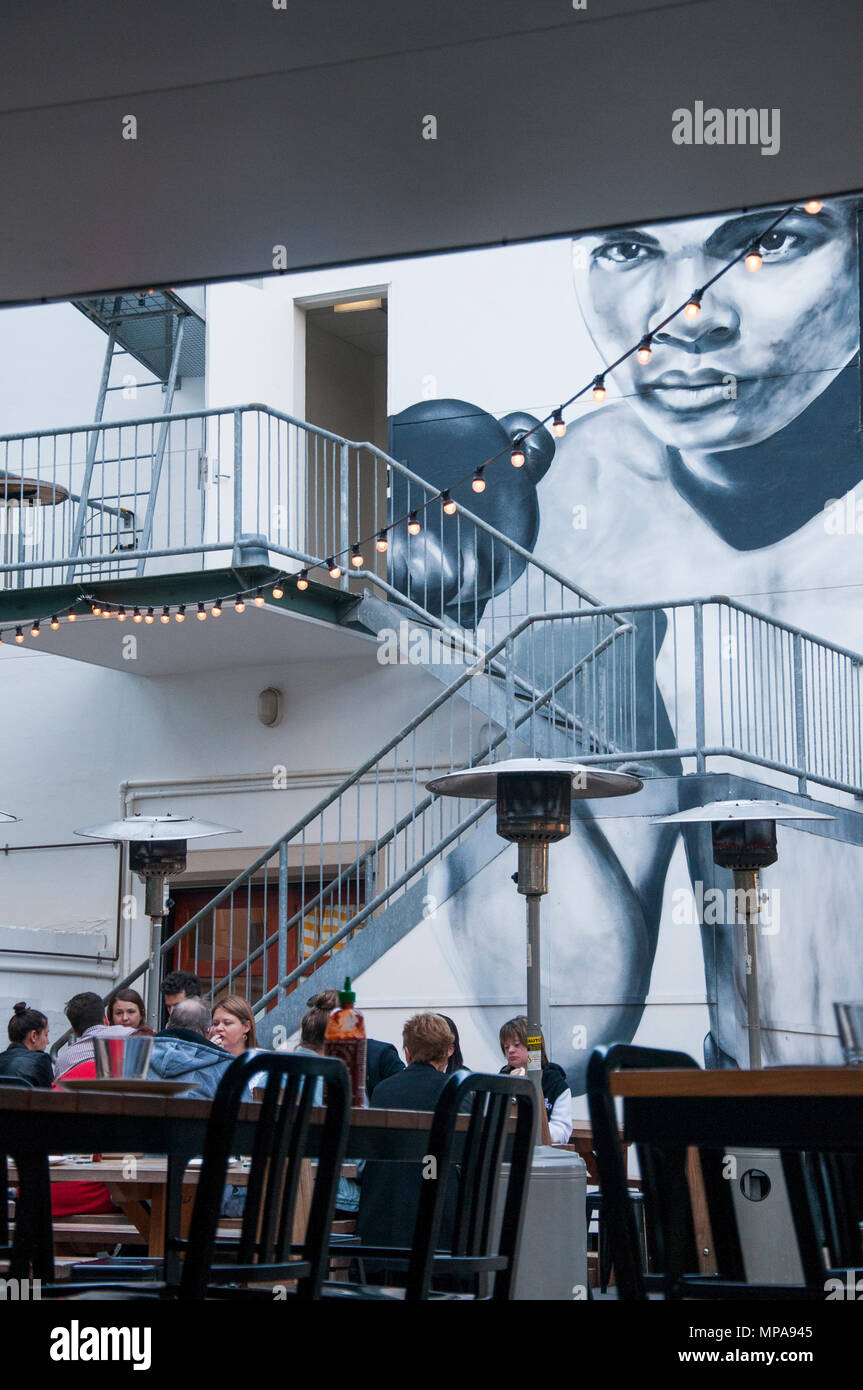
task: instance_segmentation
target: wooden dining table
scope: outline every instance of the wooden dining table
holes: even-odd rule
[[[166,1203],[168,1187],[168,1161],[166,1157],[139,1154],[116,1154],[86,1161],[70,1156],[49,1158],[49,1177],[51,1184],[73,1182],[103,1184],[115,1205],[145,1246],[147,1255],[155,1259],[164,1259],[166,1238]],[[187,1236],[200,1169],[199,1165],[192,1163],[183,1171],[179,1234],[183,1237]],[[67,1243],[75,1245],[77,1233],[73,1225],[80,1225],[81,1235],[99,1234],[100,1225],[108,1219],[101,1215],[88,1223],[86,1216],[54,1219],[56,1238],[58,1225],[73,1227],[64,1231],[62,1239]],[[249,1164],[231,1162],[226,1173],[226,1183],[240,1187],[248,1183]],[[16,1166],[12,1163],[8,1179],[14,1184],[18,1178]],[[118,1233],[114,1243],[126,1243]]]
[[[98,1153],[160,1156],[164,1164],[164,1182],[159,1182],[160,1225],[164,1232],[164,1277],[173,1283],[178,1278],[184,1190],[189,1188],[189,1161],[203,1153],[212,1102],[178,1096],[127,1096],[82,1090],[72,1092],[9,1088],[0,1086],[0,1150],[14,1161],[19,1186],[14,1246],[9,1272],[12,1277],[28,1277],[30,1273],[47,1283],[54,1281],[53,1232],[51,1215],[49,1154]],[[432,1112],[352,1109],[347,1151],[353,1161],[365,1158],[420,1161],[427,1155]],[[251,1154],[261,1105],[252,1101],[239,1107],[234,1143],[237,1154]],[[318,1157],[325,1116],[323,1108],[312,1111],[308,1155]],[[457,1117],[454,1156],[458,1162],[470,1117]],[[123,1176],[122,1164],[117,1172],[93,1163],[86,1176],[90,1177]],[[82,1181],[81,1165],[73,1165]],[[509,1121],[510,1136],[515,1122]]]

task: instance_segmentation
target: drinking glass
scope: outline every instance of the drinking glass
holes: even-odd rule
[[[120,1037],[93,1037],[95,1066],[97,1079],[123,1079],[143,1080],[147,1075],[154,1038],[150,1035]]]

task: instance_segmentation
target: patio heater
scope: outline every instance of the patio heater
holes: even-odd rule
[[[549,845],[570,835],[572,798],[589,799],[630,794],[641,789],[643,782],[634,775],[580,765],[576,762],[523,758],[457,771],[428,782],[427,789],[439,795],[496,800],[498,835],[518,845],[517,891],[526,899],[528,1049],[532,1053],[531,1038],[541,1027],[541,929],[540,898],[547,893]],[[531,1058],[531,1072],[538,1068],[538,1059]]]
[[[77,835],[113,843],[124,842],[128,843],[129,867],[145,885],[145,913],[151,918],[148,1014],[154,1023],[158,1006],[158,963],[162,920],[165,914],[166,880],[186,870],[188,840],[235,832],[228,827],[191,818],[168,815],[161,816],[132,816],[95,827],[74,831]]]
[[[778,860],[776,821],[835,819],[830,815],[774,801],[750,799],[713,802],[655,820],[653,824],[711,824],[713,856],[716,865],[732,870],[735,893],[735,912],[739,908],[741,892],[743,896],[743,940],[750,1069],[760,1069],[762,1064],[757,952],[757,922],[760,909],[760,870]]]

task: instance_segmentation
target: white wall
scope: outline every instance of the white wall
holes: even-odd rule
[[[386,287],[388,309],[388,414],[397,413],[421,397],[454,397],[468,400],[499,416],[518,408],[544,412],[569,395],[587,360],[593,371],[600,365],[578,314],[569,266],[570,240],[564,238],[498,249],[270,277],[254,286],[218,285],[208,289],[208,405],[230,405],[255,400],[295,414],[303,410],[303,378],[299,354],[303,335],[303,318],[294,319],[293,302]]]

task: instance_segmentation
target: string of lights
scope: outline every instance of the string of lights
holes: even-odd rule
[[[289,582],[301,591],[308,590],[314,570],[326,569],[332,579],[340,579],[344,571],[343,560],[354,570],[365,569],[364,547],[372,545],[381,554],[388,550],[392,533],[405,522],[410,536],[422,534],[422,519],[429,508],[439,504],[446,515],[455,515],[459,505],[451,493],[469,481],[475,494],[486,490],[486,470],[506,456],[514,468],[521,468],[527,460],[526,442],[549,423],[556,439],[566,435],[565,411],[589,392],[598,405],[607,399],[606,379],[634,354],[640,365],[647,365],[656,347],[656,336],[680,314],[693,321],[700,314],[704,297],[712,287],[742,261],[753,274],[763,266],[759,247],[770,233],[800,205],[794,203],[785,208],[749,244],[671,312],[647,330],[639,340],[529,429],[520,432],[510,444],[482,462],[451,485],[421,502],[370,535],[357,540],[322,561],[308,562],[295,572],[284,571],[266,585],[272,599],[281,599]],[[112,618],[137,625],[183,623],[189,615],[200,621],[221,616],[227,606],[241,615],[251,594],[253,606],[262,607],[268,599],[262,587],[254,586],[224,598],[171,605],[132,606],[99,600],[83,592],[67,607],[14,627],[13,640],[20,645],[25,641],[25,627],[32,638],[39,637],[43,624],[56,631],[62,621],[75,622],[83,613],[82,605],[89,605],[92,617]],[[815,215],[822,209],[822,200],[811,198],[801,205],[808,214]],[[8,640],[11,628],[0,630],[0,644]]]

